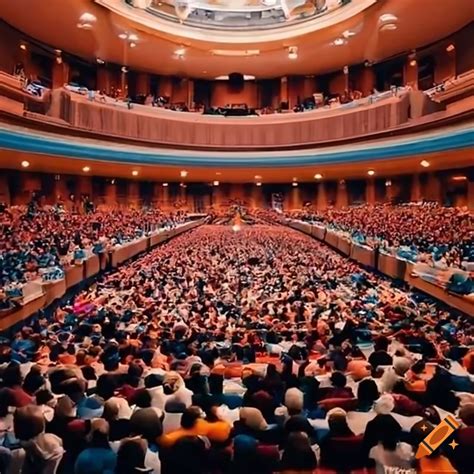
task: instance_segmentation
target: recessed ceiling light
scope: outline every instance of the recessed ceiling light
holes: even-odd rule
[[[184,183],[180,183],[180,187],[185,188],[188,186]]]
[[[111,179],[110,183],[113,185],[115,184],[115,179]]]
[[[453,176],[452,179],[454,181],[463,181],[467,180],[467,176]]]
[[[318,173],[314,175],[314,178],[318,180],[319,180],[323,178],[322,174]]]
[[[356,35],[356,33],[354,31],[350,30],[345,30],[342,34],[343,37],[347,39]]]
[[[27,47],[25,43],[21,43],[20,45],[20,49],[22,49],[24,51],[28,50],[27,49]]]
[[[261,180],[262,178],[262,176],[258,175],[256,175],[253,177],[257,180]]]
[[[132,41],[138,41],[138,36],[135,34],[129,34],[128,37],[129,40]]]
[[[388,187],[390,187],[392,184],[391,180],[386,180],[385,182],[385,186]]]
[[[90,167],[88,166],[84,166],[82,169],[82,171],[87,173],[88,172],[90,171]]]
[[[178,56],[184,56],[186,52],[186,49],[182,47],[183,48],[180,48],[176,50],[175,51],[175,55]]]
[[[293,182],[292,185],[293,187],[297,187],[298,185],[298,183],[297,182]]]
[[[216,172],[217,177],[218,176],[222,175],[222,173],[220,172]]]
[[[409,64],[412,68],[413,67],[417,65],[417,61],[416,59],[412,59]]]
[[[256,182],[256,186],[260,186],[258,187],[262,186],[262,183],[261,182]]]
[[[379,31],[383,32],[384,31],[393,31],[397,29],[397,25],[394,23],[385,23],[387,24],[383,24],[380,28]]]
[[[452,43],[450,44],[446,47],[446,51],[449,52],[451,52],[455,50],[455,45]]]
[[[374,170],[370,170],[366,173],[370,176],[371,176],[375,175],[375,171]]]
[[[96,16],[90,13],[86,12],[79,17],[79,21],[84,22],[92,23],[96,22],[97,18]]]
[[[130,48],[135,48],[137,46],[135,42],[132,42],[129,44]]]
[[[124,40],[128,38],[128,35],[125,33],[121,33],[117,36],[121,39]]]
[[[399,20],[397,19],[399,18],[392,14],[383,14],[379,17],[379,21],[382,22],[393,22]]]
[[[297,177],[293,177],[292,179],[294,183],[295,182],[297,181]]]
[[[139,172],[137,170],[133,170],[132,173],[133,176],[138,176]]]
[[[128,73],[128,68],[125,66],[124,65],[121,69],[121,72],[125,74]]]
[[[183,178],[187,177],[188,173],[189,172],[185,170],[181,170],[180,172],[180,176]]]
[[[102,65],[106,63],[105,62],[104,60],[100,58],[96,58],[97,65],[98,64]]]
[[[25,160],[21,162],[21,166],[24,168],[26,168],[30,166],[30,163],[27,161]]]
[[[344,38],[336,38],[333,43],[336,46],[340,46],[345,44],[346,42]]]
[[[426,160],[422,160],[420,163],[421,166],[425,168],[429,167],[430,165],[430,163]]]
[[[162,184],[163,187],[168,187],[168,183],[165,182],[163,183]]]
[[[219,184],[220,184],[218,180],[214,180],[216,181],[213,181],[213,186],[219,186]]]

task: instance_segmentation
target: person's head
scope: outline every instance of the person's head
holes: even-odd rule
[[[168,453],[167,459],[170,472],[193,474],[203,474],[207,472],[207,452],[206,443],[203,438],[196,436],[188,436],[180,439],[171,447]]]
[[[377,420],[377,428],[378,442],[381,443],[384,448],[389,451],[395,451],[397,445],[400,440],[401,428],[391,415],[378,415]]]
[[[8,388],[3,388],[1,389],[0,390],[0,418],[6,417],[8,415],[10,406],[13,406],[14,402],[12,394],[10,389]]]
[[[147,449],[147,442],[141,438],[127,438],[122,441],[118,450],[117,455],[116,474],[137,474],[142,473],[146,470],[145,465],[145,460]]]
[[[332,437],[343,437],[352,436],[353,433],[349,427],[347,421],[347,415],[346,411],[341,408],[333,408],[327,412],[327,417],[330,433]]]
[[[387,351],[389,343],[389,342],[388,338],[384,336],[379,336],[381,337],[377,338],[374,344],[374,350],[377,351]]]
[[[474,403],[467,403],[462,406],[459,411],[459,417],[465,425],[470,427],[474,427]]]
[[[346,386],[347,380],[345,375],[341,372],[336,371],[332,374],[330,378],[332,385],[336,388],[343,388]]]
[[[359,384],[357,390],[357,397],[360,404],[368,405],[372,405],[380,396],[376,382],[372,379],[363,379]]]
[[[196,406],[191,406],[184,411],[181,418],[181,427],[185,429],[191,429],[196,423],[203,415],[202,409]]]
[[[301,415],[297,415],[295,416],[291,416],[286,422],[284,426],[285,432],[289,434],[295,432],[303,432],[307,434],[307,436],[312,437],[314,434],[314,429],[305,416]]]
[[[307,471],[313,471],[317,466],[317,461],[316,456],[311,447],[310,440],[307,434],[304,432],[295,431],[290,433],[288,436],[285,448],[282,455],[281,464],[282,470]]]
[[[244,425],[253,430],[257,431],[261,431],[266,430],[268,426],[260,410],[256,408],[250,407],[242,407],[240,410],[240,420]]]
[[[132,411],[126,399],[118,397],[111,397],[104,405],[103,418],[110,422],[121,419],[130,419]]]
[[[131,434],[138,436],[141,436],[149,442],[154,442],[158,437],[162,435],[163,429],[162,430],[163,413],[157,408],[150,407],[148,408],[143,408],[138,410],[133,413],[130,419],[130,426]]]
[[[387,415],[392,412],[395,406],[395,402],[393,396],[387,393],[383,393],[374,403],[374,409],[377,414],[382,415]]]
[[[303,393],[298,388],[294,387],[288,389],[285,394],[284,403],[287,408],[290,415],[296,415],[303,410],[304,401],[304,397]]]
[[[393,362],[393,367],[396,374],[403,377],[410,368],[410,360],[405,357],[396,357]]]
[[[22,384],[22,377],[20,367],[20,365],[16,363],[10,363],[4,370],[2,376],[3,382],[3,386],[11,388]]]
[[[109,423],[105,419],[98,418],[91,420],[90,430],[87,436],[88,441],[90,446],[100,448],[109,448]]]

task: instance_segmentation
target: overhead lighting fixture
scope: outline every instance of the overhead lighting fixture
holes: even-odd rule
[[[184,183],[180,183],[180,187],[185,188],[188,186]]]
[[[318,173],[314,175],[314,178],[318,180],[321,180],[323,178],[322,174]]]
[[[115,185],[115,179],[111,179],[110,183],[113,185]]]
[[[90,167],[88,166],[84,166],[82,169],[82,171],[86,173],[90,171]]]
[[[220,184],[218,180],[214,180],[213,182],[213,186],[219,186],[219,184]]]
[[[125,40],[129,37],[128,36],[127,33],[123,32],[124,33],[120,33],[118,36],[120,39]]]
[[[409,63],[409,64],[411,67],[415,67],[417,64],[417,60],[415,59],[411,59]]]
[[[370,170],[366,173],[370,176],[371,176],[375,175],[375,171],[374,170]]]
[[[453,176],[451,179],[454,181],[465,181],[467,180],[467,176]]]
[[[385,181],[385,185],[386,187],[390,187],[392,184],[391,179],[390,181],[389,179]]]
[[[184,56],[186,52],[186,49],[183,47],[179,48],[180,49],[175,50],[174,54],[179,57],[182,56]]]
[[[399,18],[392,14],[383,14],[379,17],[379,21],[383,23],[392,22],[399,20],[397,19]]]
[[[180,172],[180,176],[183,178],[187,177],[188,173],[189,172],[185,170],[181,170]]]
[[[253,75],[249,75],[245,74],[243,77],[244,81],[254,80],[257,78]],[[229,76],[227,75],[219,75],[221,76],[217,76],[213,79],[218,80],[229,80]]]
[[[131,41],[135,42],[138,41],[138,36],[135,34],[129,34],[128,36],[128,40]]]
[[[258,181],[257,183],[256,181],[256,186],[260,187],[261,185],[262,187],[262,182]]]
[[[380,32],[387,31],[393,31],[397,29],[397,25],[394,23],[386,23],[381,26],[379,30]]]
[[[138,176],[139,172],[137,170],[133,170],[132,173],[133,176]]]
[[[430,165],[430,163],[426,160],[422,160],[420,163],[421,166],[425,168],[429,167]]]
[[[356,35],[356,33],[354,31],[350,30],[345,30],[342,34],[343,37],[347,39]]]
[[[21,162],[21,166],[24,168],[28,168],[30,165],[31,164],[27,161],[25,160]]]
[[[223,175],[221,174],[223,173],[219,172],[214,173],[217,175],[215,176],[218,176]]]
[[[105,61],[102,59],[98,57],[97,59],[96,57],[96,60],[97,64],[101,65],[105,64]]]
[[[126,66],[122,66],[121,71],[121,72],[125,74],[128,73],[128,68]]]
[[[256,56],[260,54],[260,50],[256,49],[257,50],[238,50],[234,49],[230,50],[213,49],[209,51],[212,55],[218,56],[237,57],[247,57]]]
[[[93,26],[97,20],[96,16],[90,13],[86,12],[79,17],[79,23],[78,21],[77,26],[80,30],[81,29],[89,30],[93,28]]]
[[[137,46],[135,42],[132,42],[129,44],[130,48],[135,48]]]
[[[27,47],[26,43],[21,43],[20,45],[20,49],[24,51],[28,50],[27,49]]]
[[[260,175],[256,175],[255,174],[254,179],[259,180],[263,179],[262,178],[262,176]]]
[[[293,182],[292,185],[293,187],[297,187],[298,185],[298,183],[297,182]]]
[[[168,187],[168,183],[167,182],[163,182],[165,183],[162,183],[163,188],[164,187]]]
[[[297,181],[297,177],[293,177],[292,181],[295,182]]]
[[[298,57],[298,47],[294,46],[290,46],[288,49],[288,58],[291,60],[296,60]]]
[[[446,47],[446,51],[449,52],[451,52],[455,50],[455,45],[452,43],[450,44]]]
[[[340,46],[345,44],[346,42],[347,41],[343,38],[336,38],[333,43],[336,46]]]

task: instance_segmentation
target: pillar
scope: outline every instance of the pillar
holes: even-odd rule
[[[322,210],[327,208],[328,207],[328,203],[326,185],[323,181],[317,185],[317,191],[316,206],[318,210]]]
[[[362,96],[367,96],[371,94],[373,89],[375,88],[376,82],[376,78],[374,70],[372,67],[365,67],[359,72],[359,77],[357,82],[359,91],[364,95]]]
[[[139,95],[148,95],[150,92],[150,75],[146,73],[139,73],[137,74],[136,85],[136,94]]]
[[[179,200],[181,205],[186,205],[187,201],[187,187],[183,186],[180,186],[179,191]]]
[[[159,95],[163,97],[167,97],[171,99],[172,95],[173,89],[172,79],[171,76],[161,76],[160,78],[159,91]]]
[[[283,102],[289,103],[289,97],[288,82],[288,78],[289,77],[285,76],[280,78],[280,103]]]
[[[97,71],[96,82],[96,86],[99,91],[104,91],[109,94],[111,87],[111,74],[109,70],[104,67],[98,66]]]
[[[125,72],[121,71],[120,82],[120,89],[121,91],[120,96],[123,97],[127,97],[128,95],[128,74]]]
[[[113,206],[113,207],[117,206],[117,189],[115,185],[109,182],[107,182],[105,188],[105,193],[104,200],[106,205],[109,206]]]
[[[9,184],[8,179],[6,173],[2,173],[1,175],[0,173],[0,203],[2,203],[10,207],[11,201],[10,187]]]
[[[391,179],[387,179],[385,183],[385,196],[384,201],[389,203],[392,202],[395,196],[396,192],[396,185],[395,185],[393,180]]]
[[[348,206],[348,197],[346,184],[345,180],[339,180],[337,188],[336,201],[336,207],[339,208]]]
[[[467,193],[467,203],[468,209],[473,210],[474,210],[474,173],[470,173],[468,176]]]
[[[64,203],[68,202],[69,192],[66,183],[66,181],[63,176],[57,175],[59,179],[55,178],[53,188],[53,194],[52,198],[53,203],[60,201]]]
[[[224,200],[224,196],[222,186],[214,186],[212,190],[212,208],[217,209],[223,204]]]
[[[421,186],[420,179],[420,175],[418,174],[414,174],[412,178],[411,189],[411,195],[410,200],[413,202],[419,202],[422,198]]]
[[[76,191],[77,197],[76,195],[76,200],[81,200],[82,197],[87,196],[88,196],[90,200],[93,200],[92,191],[92,180],[90,176],[79,176],[77,182]]]
[[[263,187],[254,185],[252,187],[250,199],[250,207],[255,209],[256,208],[262,208],[264,204]]]
[[[194,108],[194,81],[191,79],[187,79],[187,106],[190,110]]]
[[[137,181],[132,181],[134,180],[128,182],[127,187],[127,205],[132,207],[134,208],[138,208],[140,199],[140,195],[139,182]]]
[[[435,201],[441,203],[443,202],[443,195],[442,184],[441,179],[439,175],[435,173],[429,173],[427,178],[423,195],[424,198],[430,201]]]
[[[373,179],[368,179],[366,182],[366,190],[365,195],[366,199],[366,203],[371,205],[375,204],[376,197],[375,194],[375,180]]]
[[[69,74],[70,70],[69,65],[63,60],[60,64],[55,60],[53,64],[52,79],[52,85],[53,89],[62,87],[69,82]]]
[[[407,86],[411,86],[414,90],[418,90],[418,63],[411,65],[410,64],[412,60],[408,57],[407,57],[405,65],[405,79],[404,81]]]
[[[301,209],[302,207],[301,190],[299,186],[294,187],[293,185],[290,192],[290,210],[297,209]]]

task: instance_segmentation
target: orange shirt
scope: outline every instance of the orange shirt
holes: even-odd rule
[[[211,423],[203,419],[198,419],[194,426],[188,429],[180,428],[170,433],[161,436],[158,440],[159,444],[164,447],[171,447],[180,439],[187,436],[204,436],[208,437],[210,441],[219,442],[223,442],[227,440],[230,434],[231,427],[226,421],[219,421]]]

